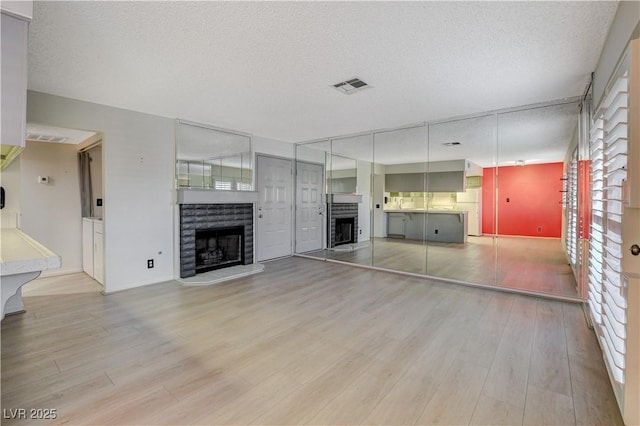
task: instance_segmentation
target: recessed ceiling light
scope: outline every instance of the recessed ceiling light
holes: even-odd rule
[[[441,144],[446,147],[457,146],[461,145],[461,143],[456,141],[452,142],[448,142],[444,143]]]
[[[351,94],[357,91],[367,88],[371,86],[358,78],[354,78],[332,85],[335,89],[343,93],[347,94]]]

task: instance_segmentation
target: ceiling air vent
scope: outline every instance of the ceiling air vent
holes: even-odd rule
[[[60,136],[52,135],[48,135],[33,133],[28,133],[27,132],[26,139],[30,141],[51,142],[61,143],[65,142],[68,138]]]
[[[442,143],[443,146],[447,147],[458,146],[462,144],[459,142],[445,142],[447,143]]]
[[[366,83],[358,78],[352,78],[354,79],[347,80],[333,85],[334,88],[339,91],[346,94],[351,94],[358,91],[362,90],[371,86]]]

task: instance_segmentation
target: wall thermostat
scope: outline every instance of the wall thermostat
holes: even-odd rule
[[[49,183],[49,177],[47,176],[38,176],[38,182],[42,184],[46,184]]]

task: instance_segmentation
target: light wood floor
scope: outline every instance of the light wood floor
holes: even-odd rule
[[[500,236],[496,239],[489,237],[468,237],[468,244],[429,242],[425,243],[413,240],[377,238],[354,251],[345,251],[339,246],[337,251],[321,251],[305,254],[313,256],[378,267],[475,283],[485,284],[562,296],[577,297],[576,282],[563,250],[559,239],[545,238],[505,237]]]
[[[26,314],[7,317],[2,323],[2,409],[48,408],[58,410],[57,424],[264,424],[277,425],[312,424],[594,424],[611,425],[622,424],[594,333],[587,328],[580,305],[447,284],[294,257],[267,263],[265,272],[210,287],[179,287],[174,281],[103,296],[84,274],[38,280],[25,294]],[[48,424],[44,421],[4,420],[3,424]]]

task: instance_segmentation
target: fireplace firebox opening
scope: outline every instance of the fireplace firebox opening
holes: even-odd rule
[[[349,218],[336,218],[335,231],[335,246],[344,244],[355,243],[355,221],[353,217]]]
[[[196,231],[196,241],[195,245],[196,257],[196,272],[200,273],[227,267],[244,264],[244,251],[243,247],[244,237],[244,226],[234,226],[236,227],[214,228],[205,229]]]

